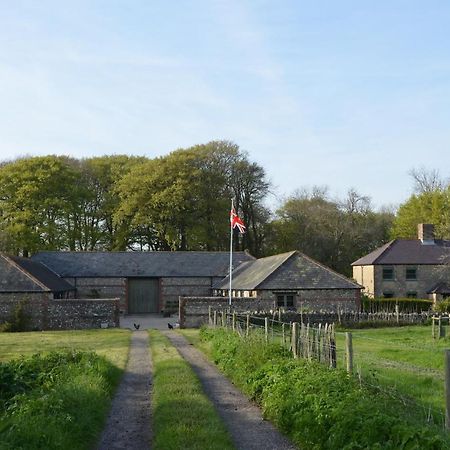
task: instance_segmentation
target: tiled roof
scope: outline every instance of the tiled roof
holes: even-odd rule
[[[40,252],[33,256],[32,259],[43,264],[62,277],[68,278],[73,277],[224,277],[229,271],[229,252],[139,252],[135,252]],[[233,266],[237,267],[241,262],[254,260],[254,257],[245,252],[234,252],[233,257]]]
[[[436,286],[427,292],[429,294],[435,293],[440,294],[450,294],[450,284],[448,283],[443,282],[439,282]]]
[[[424,244],[418,239],[411,240],[401,239],[397,239],[388,243],[374,251],[352,263],[352,266],[373,265],[418,264],[428,265],[447,264],[450,257],[450,241],[439,240],[435,240],[433,245],[428,243]]]
[[[20,270],[23,275],[16,277],[16,281],[12,280],[5,287],[7,290],[14,286],[14,290],[23,292],[36,291],[61,292],[75,290],[75,288],[66,281],[62,279],[56,274],[46,267],[38,262],[33,261],[28,258],[24,258],[15,256],[8,256],[2,255],[3,259],[11,265],[19,268],[14,270]],[[29,281],[25,281],[28,277]],[[20,284],[22,288],[19,287]]]
[[[255,261],[244,263],[233,272],[232,288],[238,290],[251,290],[268,289],[272,290],[303,289],[361,289],[361,286],[301,253],[297,251],[287,253],[259,259]],[[213,287],[216,289],[228,289],[229,283],[228,277]]]

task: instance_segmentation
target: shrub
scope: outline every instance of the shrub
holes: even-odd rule
[[[24,302],[19,302],[15,307],[12,316],[10,320],[0,325],[0,332],[19,332],[26,331],[28,326],[29,320],[25,313],[24,306]]]
[[[379,389],[361,384],[341,370],[328,368],[318,363],[291,359],[284,348],[275,344],[266,344],[259,338],[253,337],[243,340],[239,336],[220,330],[201,330],[202,339],[210,340],[212,347],[212,356],[222,370],[245,392],[262,406],[264,415],[275,423],[282,431],[291,436],[295,443],[302,448],[315,449],[344,449],[348,450],[368,448],[381,449],[437,449],[448,448],[449,442],[434,428],[423,424],[419,419],[421,411],[399,405]]]
[[[436,303],[434,307],[435,311],[443,313],[449,313],[450,311],[450,299],[448,300],[443,300],[439,302]]]
[[[58,449],[62,448],[83,449],[92,447],[103,425],[103,421],[109,406],[111,396],[122,371],[94,353],[71,351],[73,352],[54,352],[46,356],[38,355],[0,364],[0,449],[18,448],[23,449]]]
[[[433,301],[428,299],[406,298],[370,298],[366,296],[363,296],[362,301],[362,308],[364,312],[394,312],[397,304],[400,312],[405,313],[420,313],[423,311],[427,311],[431,309],[433,305]]]

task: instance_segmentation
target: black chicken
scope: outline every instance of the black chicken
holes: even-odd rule
[[[138,330],[139,330],[140,326],[140,324],[133,323],[135,329]]]

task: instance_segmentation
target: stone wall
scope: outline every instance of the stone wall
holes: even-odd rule
[[[115,298],[119,298],[121,311],[127,313],[126,292],[126,278],[108,278],[104,277],[100,278],[88,278],[66,278],[64,279],[77,289],[77,298],[92,299]]]
[[[41,330],[45,329],[45,320],[48,301],[52,301],[53,294],[44,292],[36,293],[6,293],[0,292],[0,324],[4,323],[10,320],[13,315],[16,308],[19,304],[22,304],[25,315],[29,318],[28,329],[31,330]]]
[[[99,328],[103,326],[114,327],[119,327],[119,299],[78,299],[56,300],[51,299],[51,294],[40,293],[26,294],[6,294],[2,293],[0,296],[0,324],[10,320],[16,308],[19,304],[23,305],[25,315],[28,319],[27,329],[32,330],[75,329]]]
[[[393,297],[407,297],[409,294],[416,293],[417,298],[430,298],[427,292],[433,288],[439,281],[446,281],[445,271],[443,271],[443,266],[437,265],[385,265],[375,265],[375,297],[383,297],[384,293],[388,293],[393,295]],[[383,267],[392,267],[394,271],[394,276],[393,280],[383,280]],[[417,280],[406,280],[406,268],[416,268]]]
[[[222,297],[180,297],[179,302],[179,318],[180,328],[196,328],[208,322],[209,306],[218,311],[224,309],[228,309],[228,298]],[[245,312],[250,311],[254,312],[261,311],[266,311],[274,309],[274,301],[269,299],[247,298],[239,297],[241,298],[232,298],[232,309],[237,312]]]
[[[212,291],[212,286],[213,280],[209,277],[166,277],[160,279],[160,293],[161,303],[164,311],[172,312],[177,312],[179,307],[179,299],[181,296],[186,297],[207,297],[211,295]]]
[[[303,289],[290,292],[285,290],[283,293],[292,293],[294,296],[294,307],[298,310],[302,308],[306,310],[319,311],[329,311],[334,312],[338,310],[351,312],[360,310],[361,304],[361,292],[357,289]],[[258,297],[272,302],[276,306],[276,298],[278,291],[257,291]]]

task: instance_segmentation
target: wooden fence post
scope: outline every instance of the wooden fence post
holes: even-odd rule
[[[286,341],[285,328],[285,323],[282,323],[282,337],[283,347],[287,346],[286,345]]]
[[[232,316],[232,329],[234,333],[236,330],[236,313],[237,312],[233,311]]]
[[[222,327],[226,328],[224,327],[226,327],[226,321],[225,310],[222,310]]]
[[[267,343],[269,339],[269,318],[267,317],[265,317],[265,339]]]
[[[214,310],[213,315],[213,325],[215,329],[217,326],[217,312],[218,311]]]
[[[435,318],[433,315],[432,320],[432,338],[435,339],[436,339],[435,328]]]
[[[445,401],[446,405],[445,422],[445,428],[450,431],[450,350],[446,349],[448,350],[445,350]]]
[[[438,323],[439,329],[439,339],[445,337],[445,330],[443,326],[442,319],[440,316],[439,319]]]
[[[297,322],[293,322],[292,324],[291,341],[291,345],[294,359],[298,357],[298,350],[297,346],[298,340],[298,324]]]
[[[353,352],[352,337],[352,333],[348,332],[346,332],[346,360],[347,372],[352,375],[353,369]]]
[[[247,314],[246,317],[246,334],[247,338],[249,336],[250,324],[250,314]]]
[[[396,302],[395,309],[396,319],[396,323],[399,324],[399,307],[398,302]]]
[[[212,325],[212,310],[211,306],[208,306],[208,324],[211,325]]]

